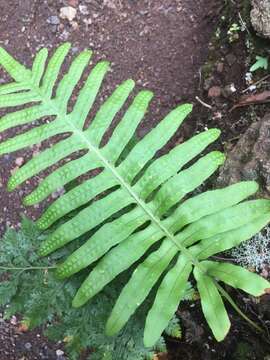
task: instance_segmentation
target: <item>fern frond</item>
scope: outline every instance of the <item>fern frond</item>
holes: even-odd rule
[[[71,44],[63,44],[55,52],[47,64],[47,49],[42,49],[36,56],[32,70],[28,70],[11,57],[4,49],[0,49],[0,63],[13,78],[15,82],[0,87],[0,107],[28,106],[5,115],[0,121],[0,131],[36,121],[36,127],[5,141],[0,144],[0,154],[16,151],[62,134],[67,135],[30,160],[11,176],[7,190],[12,190],[40,172],[68,157],[69,161],[52,172],[23,200],[26,205],[36,204],[48,197],[54,191],[72,182],[74,186],[51,204],[38,221],[38,226],[45,230],[60,219],[64,220],[40,246],[40,255],[44,256],[91,231],[92,235],[57,268],[57,276],[64,279],[98,261],[79,289],[73,301],[73,306],[80,307],[100,291],[119,274],[143,257],[119,296],[106,326],[107,333],[111,335],[119,331],[148,295],[156,283],[161,279],[153,305],[147,316],[144,339],[146,345],[150,347],[154,345],[167,325],[184,295],[190,275],[194,272],[201,298],[203,312],[216,338],[221,341],[228,331],[230,324],[215,278],[253,294],[260,295],[270,284],[255,275],[207,260],[210,256],[236,245],[252,236],[270,221],[270,202],[266,200],[243,201],[257,191],[258,187],[255,182],[242,182],[223,189],[208,191],[195,196],[189,195],[214,173],[224,160],[224,155],[216,150],[196,159],[220,134],[220,130],[212,129],[197,135],[177,146],[164,156],[156,157],[157,153],[168,142],[191,111],[192,106],[188,104],[178,106],[172,111],[150,132],[130,149],[128,145],[145,113],[152,98],[152,92],[142,90],[136,95],[105,145],[102,141],[112,122],[123,107],[127,103],[134,87],[133,80],[124,81],[104,102],[88,124],[87,117],[93,106],[104,78],[109,68],[108,62],[102,61],[95,65],[78,94],[73,110],[68,111],[69,101],[91,57],[91,51],[83,51],[72,63],[67,73],[58,81],[60,70]],[[99,169],[98,175],[75,185],[73,180],[93,169]],[[38,121],[49,116],[52,120],[44,125]],[[229,276],[222,275],[222,270],[231,271]],[[247,279],[251,279],[255,286],[249,287]]]
[[[197,286],[200,294],[201,304],[204,315],[207,321],[213,332],[213,334],[218,341],[223,340],[230,328],[230,321],[221,296],[216,286],[213,278],[209,276],[205,273],[200,271],[201,270],[195,267],[194,275],[197,282]]]
[[[173,316],[173,317],[170,321],[165,330],[164,330],[166,334],[172,337],[179,339],[181,339],[182,335],[182,331],[181,326],[179,320],[176,316]]]

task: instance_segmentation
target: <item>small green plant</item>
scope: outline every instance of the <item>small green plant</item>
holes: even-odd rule
[[[241,26],[239,24],[235,23],[233,23],[230,27],[227,32],[227,34],[229,38],[229,42],[231,43],[239,39],[239,33],[241,30]]]
[[[257,71],[258,69],[262,69],[267,70],[268,68],[268,57],[266,57],[256,56],[256,62],[251,66],[250,71],[253,72]]]
[[[29,105],[8,113],[0,121],[0,131],[34,122],[45,117],[52,117],[49,123],[36,123],[35,128],[0,143],[0,154],[16,151],[61,134],[66,136],[30,160],[11,176],[8,185],[10,191],[45,169],[68,157],[70,161],[57,167],[23,200],[26,206],[37,204],[59,188],[72,183],[67,192],[53,202],[36,223],[43,231],[54,224],[57,228],[41,244],[38,255],[47,256],[64,247],[82,236],[87,238],[57,266],[56,275],[59,279],[66,279],[77,273],[84,274],[86,269],[91,272],[84,279],[72,302],[74,308],[82,307],[125,270],[132,268],[132,275],[125,283],[106,324],[106,334],[112,336],[120,332],[153,289],[155,298],[146,318],[144,333],[144,345],[151,348],[157,342],[185,295],[189,278],[193,273],[199,292],[203,313],[217,341],[223,340],[230,328],[230,322],[222,297],[227,298],[233,306],[232,300],[220,284],[219,281],[258,297],[270,286],[269,282],[255,274],[235,265],[213,261],[210,256],[231,248],[250,238],[270,221],[270,200],[244,200],[255,193],[259,186],[254,182],[241,182],[222,189],[207,191],[194,196],[188,196],[216,171],[224,160],[224,155],[216,150],[187,165],[203,152],[220,134],[220,130],[212,129],[197,135],[177,146],[164,156],[156,157],[157,152],[168,142],[192,109],[189,104],[179,106],[171,112],[150,132],[133,146],[128,146],[152,98],[152,93],[144,90],[137,94],[116,127],[108,142],[104,146],[102,141],[112,121],[127,100],[134,86],[133,80],[126,80],[108,97],[87,127],[86,121],[109,65],[106,61],[99,62],[92,70],[80,91],[72,111],[68,111],[68,102],[91,56],[91,52],[83,51],[72,63],[69,70],[56,87],[61,66],[70,48],[70,43],[59,47],[46,65],[48,53],[44,48],[36,55],[31,71],[27,69],[1,48],[0,53],[0,63],[15,81],[0,87],[0,108]],[[94,169],[100,169],[100,174],[78,183],[73,183],[78,177]]]
[[[83,350],[91,348],[90,360],[103,360],[107,359],[116,360],[153,360],[155,352],[166,351],[164,338],[159,339],[155,347],[146,349],[143,344],[143,320],[149,304],[148,300],[133,319],[115,339],[104,336],[104,327],[114,301],[117,297],[118,289],[125,281],[129,275],[119,278],[108,286],[87,306],[77,309],[73,309],[69,306],[81,280],[82,275],[77,275],[64,282],[57,279],[52,271],[55,261],[59,261],[69,253],[70,249],[66,248],[54,253],[50,258],[40,258],[37,253],[40,243],[45,237],[33,222],[23,217],[20,231],[9,228],[0,242],[0,278],[3,277],[0,287],[0,305],[2,309],[6,304],[5,313],[5,319],[19,312],[23,317],[23,323],[29,328],[44,325],[46,336],[55,341],[64,341],[69,360],[77,360]],[[181,338],[181,328],[178,320],[175,316],[170,322],[164,333],[175,338]],[[185,295],[189,298],[191,291],[190,287]]]

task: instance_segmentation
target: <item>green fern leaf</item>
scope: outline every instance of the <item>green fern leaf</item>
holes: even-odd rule
[[[165,276],[157,292],[155,300],[153,305],[147,316],[145,330],[144,342],[146,346],[152,343],[152,339],[160,337],[163,331],[174,314],[182,298],[184,297],[186,289],[186,285],[192,269],[192,264],[183,257],[179,256],[177,263]]]
[[[197,284],[201,300],[202,309],[205,317],[214,334],[215,338],[219,341],[223,340],[227,334],[230,328],[230,321],[227,313],[221,296],[217,288],[216,288],[214,280],[209,276],[202,272],[197,268],[195,268],[194,274]]]
[[[262,294],[269,282],[253,278],[257,285],[252,288],[248,286],[249,275],[236,268],[206,261],[210,256],[234,246],[252,236],[270,221],[270,202],[266,200],[243,201],[256,192],[259,186],[254,182],[241,182],[223,189],[208,191],[192,197],[192,192],[207,180],[224,161],[224,155],[216,150],[196,159],[220,134],[220,130],[212,129],[199,134],[179,145],[163,156],[157,157],[157,153],[173,136],[193,108],[190,104],[181,105],[172,111],[150,132],[132,147],[128,146],[151,101],[152,93],[143,89],[137,94],[118,123],[107,143],[103,145],[104,136],[112,122],[127,103],[134,87],[133,80],[123,81],[104,102],[88,124],[88,115],[93,106],[109,66],[108,62],[102,61],[93,67],[79,93],[73,109],[68,111],[69,101],[91,57],[91,51],[83,51],[72,63],[67,73],[58,81],[60,70],[70,48],[70,44],[62,44],[47,63],[48,52],[43,48],[36,56],[32,69],[28,70],[0,47],[0,63],[15,81],[0,87],[0,107],[17,107],[0,119],[0,131],[35,122],[34,128],[5,141],[0,144],[0,154],[16,151],[62,134],[66,136],[29,161],[11,176],[8,185],[10,191],[52,165],[58,165],[24,200],[25,205],[37,204],[62,186],[73,184],[63,195],[52,203],[37,222],[40,229],[46,229],[61,219],[61,224],[42,243],[39,252],[41,256],[46,256],[76,239],[91,232],[91,236],[59,266],[56,272],[59,278],[66,278],[97,262],[79,289],[73,301],[73,307],[80,307],[100,291],[119,274],[133,265],[135,270],[117,300],[106,327],[107,334],[113,335],[121,330],[130,317],[145,299],[157,282],[161,279],[153,305],[147,316],[144,338],[146,346],[153,346],[173,316],[179,302],[184,296],[190,274],[194,272],[201,298],[202,308],[207,321],[218,341],[223,339],[229,329],[229,320],[218,289],[215,285],[215,278],[254,294]],[[99,168],[99,174],[81,182],[73,182],[80,176]],[[48,124],[39,123],[45,117],[51,117]],[[58,161],[69,158],[69,162],[59,165]]]
[[[206,270],[208,274],[226,283],[235,288],[239,288],[248,293],[254,296],[260,296],[264,294],[265,290],[269,284],[265,279],[239,266],[227,263],[218,263],[210,261],[204,261],[200,264],[202,264]]]

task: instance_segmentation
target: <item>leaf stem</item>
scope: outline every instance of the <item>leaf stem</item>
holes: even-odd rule
[[[21,270],[25,271],[36,270],[47,270],[54,269],[58,266],[40,266],[24,267],[10,267],[0,266],[0,270]]]
[[[218,282],[214,280],[218,289],[222,295],[230,304],[242,318],[246,321],[259,332],[264,333],[264,330],[258,325],[245,315],[242,311],[234,301],[228,293],[224,290],[222,286],[220,286]]]

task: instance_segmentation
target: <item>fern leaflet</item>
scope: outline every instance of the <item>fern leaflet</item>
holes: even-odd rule
[[[80,307],[100,291],[119,274],[145,256],[134,271],[115,304],[106,326],[106,333],[113,336],[120,331],[157,282],[161,279],[153,305],[147,316],[144,337],[145,346],[153,346],[167,326],[184,294],[189,278],[193,271],[199,289],[204,315],[217,340],[223,340],[230,327],[229,319],[214,278],[257,296],[263,294],[270,284],[264,279],[236,267],[206,260],[216,253],[230,248],[251,237],[270,221],[270,202],[266,200],[244,200],[256,192],[258,187],[255,182],[242,182],[222,189],[209,191],[187,198],[190,194],[215,172],[224,160],[224,155],[215,150],[189,164],[219,137],[220,130],[212,129],[197,135],[177,146],[165,155],[155,158],[156,154],[171,138],[192,109],[190,104],[181,105],[172,111],[150,132],[131,149],[125,157],[121,157],[144,115],[152,97],[152,92],[143,90],[136,95],[106,145],[102,146],[102,140],[112,121],[127,101],[134,87],[134,81],[128,80],[119,85],[98,110],[88,126],[86,121],[109,67],[108,61],[101,61],[93,68],[79,93],[72,111],[68,112],[69,100],[91,57],[91,51],[83,51],[72,63],[69,70],[57,85],[60,70],[71,44],[63,44],[55,52],[46,66],[48,52],[43,48],[35,58],[32,70],[28,70],[7,53],[4,49],[0,49],[0,63],[15,81],[0,87],[0,108],[28,105],[7,114],[0,120],[0,131],[37,121],[49,115],[53,120],[45,124],[39,123],[32,129],[0,143],[0,154],[8,153],[37,144],[59,134],[67,135],[23,165],[9,180],[8,189],[12,190],[35,175],[67,157],[72,159],[50,173],[24,200],[25,205],[33,205],[43,200],[56,190],[92,170],[101,169],[99,174],[75,186],[51,204],[38,221],[39,229],[46,229],[69,214],[73,215],[58,227],[40,246],[40,256],[46,256],[90,231],[95,233],[60,265],[56,272],[59,278],[66,278],[98,261],[79,289],[73,301],[73,307]],[[246,279],[252,280],[252,284],[246,287]],[[230,280],[237,274],[237,281]]]

